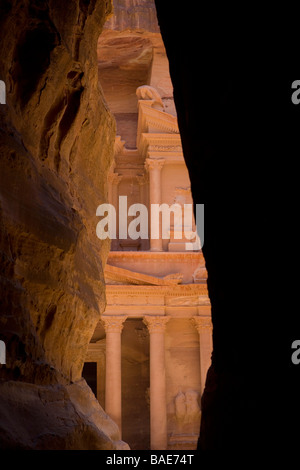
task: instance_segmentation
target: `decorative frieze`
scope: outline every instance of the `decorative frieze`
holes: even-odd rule
[[[184,296],[176,295],[175,297],[167,298],[166,301],[166,305],[169,306],[198,306],[201,301],[201,299],[199,299],[199,296]]]
[[[149,145],[148,147],[148,151],[151,152],[182,152],[182,148],[181,145]]]
[[[133,285],[107,285],[106,287],[108,296],[111,300],[113,295],[117,295],[118,297],[126,295],[139,296],[159,296],[159,297],[163,296],[170,297],[168,300],[168,305],[171,305],[172,301],[171,297],[172,298],[189,298],[197,296],[200,304],[204,303],[202,301],[207,299],[208,292],[206,284],[183,284],[179,285],[166,286],[162,285],[158,288],[157,286]],[[205,299],[200,298],[205,295]],[[180,303],[180,299],[176,304]],[[173,301],[176,303],[176,300]]]

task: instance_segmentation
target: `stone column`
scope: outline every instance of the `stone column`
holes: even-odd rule
[[[144,174],[142,175],[138,175],[137,174],[136,179],[139,185],[139,188],[140,198],[139,202],[147,207],[148,205],[146,187],[148,180],[148,174]],[[141,250],[149,250],[149,236],[147,240],[141,239]],[[148,213],[148,227],[150,226],[149,219],[149,210]]]
[[[116,227],[117,239],[118,239],[119,228],[118,225],[119,215],[118,217],[119,207],[119,197],[118,186],[122,178],[122,176],[117,173],[109,173],[108,178],[108,202],[113,205],[116,211]],[[118,240],[113,240],[111,242],[111,248],[112,250],[116,250],[118,245]]]
[[[161,170],[165,162],[163,158],[156,159],[150,158],[146,158],[145,165],[149,172],[149,210],[151,214],[151,204],[161,204]],[[158,239],[152,239],[150,235],[150,251],[163,251],[163,247],[161,233],[161,227],[160,230],[160,235]]]
[[[120,433],[122,432],[121,413],[121,391],[122,393],[121,384],[121,332],[123,328],[123,323],[126,319],[126,316],[105,316],[101,318],[106,332],[106,375],[105,398],[105,411],[116,423],[119,427]]]
[[[166,316],[146,316],[143,321],[147,325],[150,335],[150,426],[151,450],[163,450],[167,449],[167,421],[166,398],[165,364],[165,351],[164,334],[167,323],[170,317]]]
[[[210,317],[196,316],[191,319],[199,334],[199,340],[200,362],[200,382],[201,397],[204,390],[207,372],[211,362],[212,344],[212,323]]]

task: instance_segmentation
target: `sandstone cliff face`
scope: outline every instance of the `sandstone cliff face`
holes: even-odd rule
[[[0,77],[7,85],[6,105],[0,105],[0,255],[0,339],[5,342],[7,350],[6,365],[0,366],[0,397],[1,409],[0,432],[0,448],[111,448],[126,447],[119,439],[118,429],[103,411],[99,404],[91,401],[90,391],[80,376],[87,347],[105,303],[103,267],[110,246],[96,237],[96,207],[106,200],[106,175],[112,159],[115,133],[115,121],[105,105],[98,81],[97,56],[97,41],[104,22],[111,11],[111,2],[98,0],[48,1],[7,0],[1,2],[0,21]]]

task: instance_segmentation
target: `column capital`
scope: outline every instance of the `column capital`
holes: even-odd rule
[[[143,321],[146,325],[148,329],[150,334],[153,333],[162,333],[165,331],[166,325],[170,318],[170,316],[148,316],[143,318]]]
[[[165,159],[161,158],[157,159],[151,158],[146,158],[145,163],[145,168],[149,171],[155,169],[157,169],[161,170],[165,162]]]
[[[121,315],[123,316],[103,316],[102,315],[101,320],[104,326],[106,333],[115,332],[120,334],[123,328],[123,324],[127,317],[126,315]]]
[[[124,175],[120,175],[117,173],[109,173],[108,176],[108,181],[113,184],[118,185],[120,182],[123,176]]]
[[[196,316],[192,318],[191,317],[191,321],[196,328],[199,333],[204,330],[212,330],[212,324],[211,317],[207,316]]]

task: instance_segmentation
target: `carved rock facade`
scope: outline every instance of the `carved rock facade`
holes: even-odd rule
[[[109,415],[118,423],[124,440],[134,449],[195,449],[199,432],[201,414],[200,399],[210,361],[212,337],[209,299],[206,284],[206,268],[200,249],[186,250],[187,240],[180,230],[176,214],[169,224],[166,238],[161,231],[157,239],[133,239],[119,236],[119,218],[123,213],[119,206],[119,196],[127,196],[127,205],[142,203],[151,211],[151,204],[176,204],[180,208],[192,203],[189,177],[184,160],[168,69],[168,63],[160,35],[156,32],[127,30],[114,30],[121,28],[117,20],[111,19],[99,41],[99,77],[109,106],[115,115],[117,126],[114,160],[110,169],[108,186],[109,202],[116,208],[117,236],[112,243],[105,270],[107,305],[97,326],[88,350],[84,372],[89,378],[96,396]],[[191,213],[189,231],[195,230],[194,220]],[[180,409],[180,392],[185,400]],[[109,69],[113,73],[108,80]],[[111,58],[117,56],[113,64]]]

